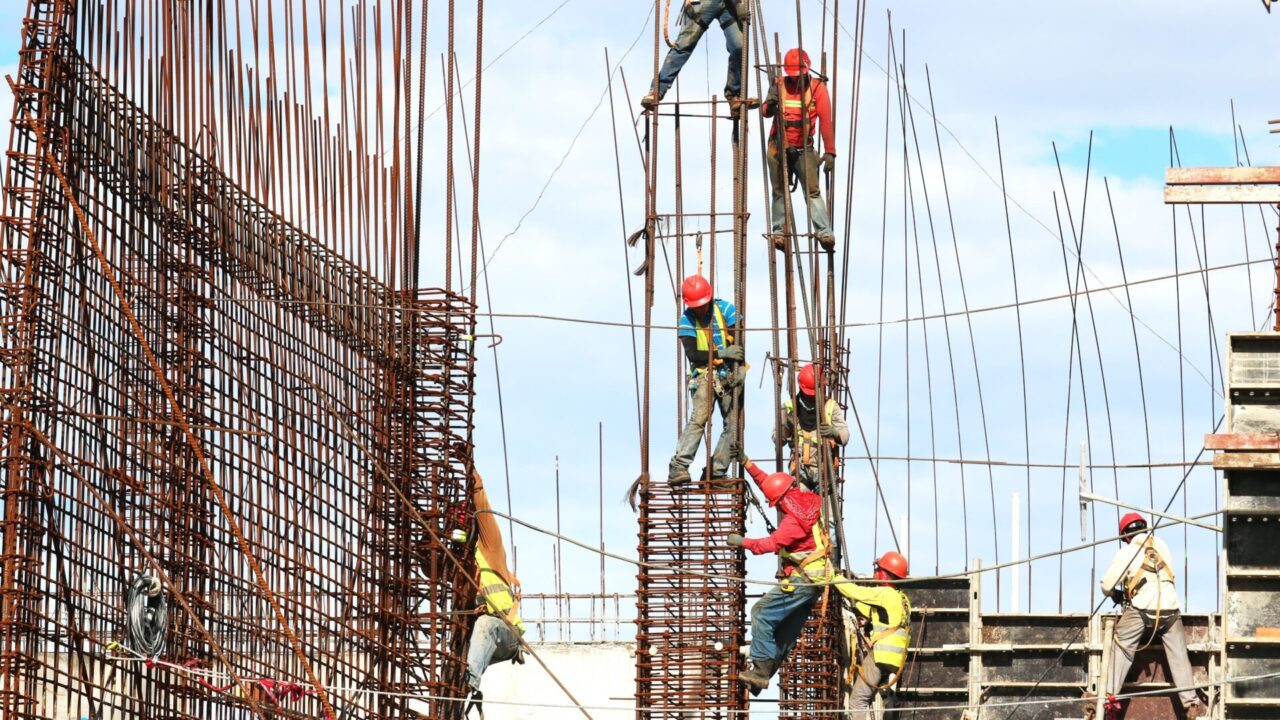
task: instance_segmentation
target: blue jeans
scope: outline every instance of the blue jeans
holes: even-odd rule
[[[479,690],[482,675],[491,664],[514,659],[521,645],[515,633],[502,619],[489,615],[482,615],[476,620],[469,643],[467,657],[467,682],[472,689]]]
[[[830,223],[826,205],[822,195],[822,184],[819,180],[818,158],[814,148],[787,148],[787,175],[794,174],[807,197],[808,213],[814,232],[818,235],[831,234]],[[782,233],[786,231],[787,219],[787,197],[790,192],[789,177],[785,177],[775,141],[771,140],[768,145],[767,160],[772,190],[771,217],[772,233]],[[808,223],[797,220],[796,233],[808,233]]]
[[[711,394],[715,394],[714,400],[719,407],[724,425],[711,457],[712,479],[725,478],[733,458],[737,457],[737,433],[741,387],[734,375],[741,370],[732,370],[728,377],[721,379],[722,392],[714,393],[714,385],[706,372],[691,380],[689,385],[690,409],[689,420],[678,439],[676,451],[669,464],[669,474],[688,469],[705,435],[707,425],[711,418]]]
[[[718,21],[724,33],[726,48],[728,52],[728,68],[725,92],[725,97],[739,97],[741,92],[741,68],[743,37],[736,15],[726,7],[727,0],[690,0],[686,10],[686,17],[682,30],[669,51],[660,70],[656,89],[658,98],[664,97],[712,21]]]
[[[799,637],[811,609],[821,596],[823,588],[809,583],[802,579],[793,579],[794,590],[788,592],[776,586],[769,590],[751,609],[752,631],[750,657],[752,661],[771,660],[781,663],[789,654]]]

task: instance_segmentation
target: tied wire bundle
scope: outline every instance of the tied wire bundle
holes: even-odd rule
[[[134,578],[127,588],[125,596],[126,626],[129,645],[139,653],[148,657],[159,656],[164,650],[167,632],[168,608],[168,600],[158,578],[148,575],[139,575]]]

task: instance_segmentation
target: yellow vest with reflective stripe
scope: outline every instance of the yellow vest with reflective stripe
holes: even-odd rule
[[[801,451],[800,464],[804,466],[816,466],[818,462],[818,455],[814,451],[820,444],[822,440],[817,427],[812,431],[802,429],[795,414],[794,402],[789,398],[783,401],[783,408],[787,415],[793,418],[793,447],[797,447]],[[835,410],[837,406],[835,399],[827,399],[824,405],[825,422],[829,424],[833,422]]]
[[[517,602],[506,582],[496,573],[491,570],[482,552],[477,548],[475,553],[477,565],[479,572],[479,581],[487,612],[498,617],[504,617],[523,635],[524,626],[516,608]]]
[[[906,595],[895,588],[887,586],[859,587],[861,599],[855,603],[855,611],[871,621],[871,642],[874,661],[898,669],[903,667],[909,645],[910,605]]]
[[[702,325],[700,321],[691,314],[696,336],[697,350],[705,352],[709,351],[713,336],[713,327]],[[717,302],[713,298],[712,305],[713,315],[712,322],[719,326],[725,346],[731,344],[724,317]]]

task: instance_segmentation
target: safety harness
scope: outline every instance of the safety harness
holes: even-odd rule
[[[1140,550],[1143,554],[1143,560],[1139,572],[1133,573],[1125,585],[1125,597],[1130,603],[1136,595],[1145,585],[1153,574],[1158,582],[1175,582],[1175,574],[1155,548],[1153,543],[1154,537],[1149,534],[1143,541]]]
[[[800,426],[798,410],[792,400],[788,398],[783,403],[784,412],[793,419],[794,435],[793,447],[798,451],[798,455],[792,459],[792,468],[793,472],[801,467],[810,467],[818,465],[818,455],[817,451],[823,441],[819,431],[820,423],[812,430],[806,430]],[[827,399],[824,405],[824,411],[825,423],[829,424],[833,422],[837,404],[834,399]],[[832,453],[833,466],[838,468],[838,453]],[[834,449],[837,445],[833,439],[827,439],[828,444]]]

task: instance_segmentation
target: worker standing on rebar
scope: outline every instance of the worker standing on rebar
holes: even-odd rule
[[[838,448],[848,444],[850,431],[841,408],[833,398],[825,398],[820,416],[816,403],[816,388],[820,378],[817,368],[812,364],[807,364],[798,373],[797,382],[799,390],[795,397],[784,400],[778,424],[773,435],[774,442],[787,442],[791,448],[790,472],[808,489],[816,492],[820,490],[821,466],[821,448],[824,443],[828,445],[833,473],[839,456]]]
[[[1122,517],[1119,526],[1122,545],[1101,580],[1102,592],[1125,607],[1114,629],[1115,652],[1107,691],[1110,696],[1120,692],[1137,652],[1160,640],[1163,644],[1174,687],[1189,688],[1194,684],[1173,570],[1174,559],[1166,543],[1149,532],[1146,519],[1140,513],[1132,512]],[[1187,718],[1204,717],[1208,711],[1193,688],[1178,692]]]
[[[906,596],[894,583],[908,577],[909,569],[907,558],[896,551],[887,551],[873,566],[876,585],[863,585],[837,577],[837,589],[853,602],[859,624],[858,649],[861,655],[860,662],[855,656],[856,680],[853,688],[851,711],[870,711],[876,694],[890,690],[900,677],[906,658],[910,640],[910,604]],[[870,718],[869,713],[854,714],[853,718]]]
[[[825,250],[834,250],[835,243],[819,177],[819,165],[829,174],[835,170],[835,142],[830,100],[826,85],[821,79],[812,76],[809,55],[796,47],[786,53],[782,75],[772,85],[761,110],[765,117],[777,117],[770,131],[767,158],[772,190],[771,217],[772,239],[776,249],[785,250],[788,223],[787,202],[792,177],[797,178],[807,197],[809,219],[816,237]],[[824,153],[819,161],[814,143],[815,128],[820,128]],[[784,156],[779,150],[780,135],[785,148],[785,174],[783,164]]]
[[[705,32],[712,22],[719,22],[725,37],[725,43],[728,54],[728,68],[724,95],[735,112],[741,105],[741,72],[744,19],[740,13],[748,9],[748,0],[686,0],[681,15],[681,31],[667,54],[652,88],[641,100],[642,108],[651,109],[657,105],[668,91]],[[749,108],[758,104],[758,100],[745,102]]]
[[[728,545],[742,547],[756,555],[778,553],[784,562],[784,580],[765,594],[752,608],[750,667],[739,675],[739,679],[754,695],[768,687],[770,679],[793,648],[812,608],[823,595],[823,586],[818,584],[833,577],[832,566],[828,560],[830,545],[822,519],[822,501],[819,496],[796,485],[792,476],[783,472],[766,473],[749,460],[744,459],[743,464],[765,496],[770,507],[780,507],[783,514],[776,530],[765,538],[745,538],[734,533],[728,536]]]
[[[690,399],[689,419],[680,436],[669,467],[669,483],[675,487],[691,482],[689,467],[710,421],[713,400],[719,407],[724,425],[710,461],[712,481],[724,478],[737,451],[737,430],[745,356],[744,347],[735,343],[733,334],[738,322],[737,311],[733,303],[713,297],[710,283],[700,275],[692,275],[683,281],[681,293],[686,308],[679,320],[678,334],[690,365],[688,389]]]
[[[494,516],[488,512],[490,506],[479,473],[474,475],[475,489],[472,494],[478,536],[475,548],[480,614],[475,623],[468,643],[466,680],[471,690],[471,704],[479,705],[483,698],[480,688],[482,676],[491,664],[507,661],[523,664],[521,636],[524,632],[524,625],[519,614],[519,581],[507,566],[502,536]]]

